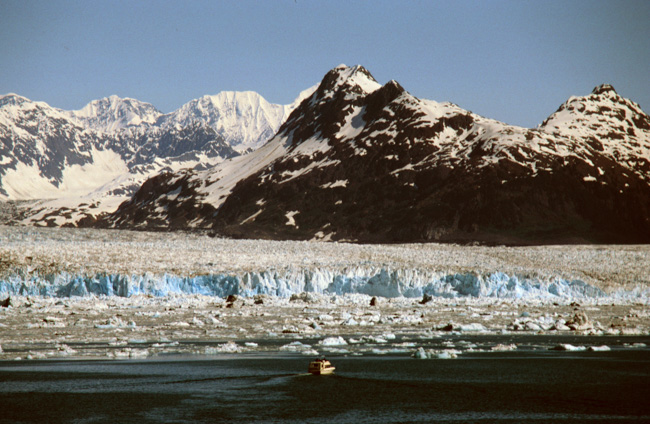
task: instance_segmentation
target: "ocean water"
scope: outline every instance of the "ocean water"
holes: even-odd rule
[[[511,352],[465,353],[456,359],[416,360],[407,355],[353,356],[329,356],[337,370],[332,376],[313,376],[306,373],[309,359],[300,355],[264,354],[225,355],[217,357],[174,356],[122,361],[80,360],[13,361],[0,363],[0,422],[5,423],[308,423],[615,423],[650,422],[650,349],[615,349],[604,352],[515,351]]]

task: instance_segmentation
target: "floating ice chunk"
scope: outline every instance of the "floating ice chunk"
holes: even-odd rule
[[[562,331],[571,331],[571,327],[570,329],[566,324],[565,326],[565,322],[563,319],[559,319],[561,320],[556,321],[554,325],[551,328],[551,330]]]
[[[124,349],[112,351],[107,352],[107,356],[117,359],[137,358],[146,357],[150,355],[149,349],[138,349],[124,348]]]
[[[488,330],[481,324],[479,323],[472,323],[470,324],[465,324],[459,325],[457,329],[463,332],[483,332]]]
[[[349,326],[357,326],[360,324],[354,318],[350,317],[350,318],[346,320],[346,321],[342,323],[342,325]]]
[[[319,352],[313,349],[308,349],[308,350],[301,351],[302,355],[309,356],[319,356]]]
[[[490,349],[493,351],[512,351],[517,349],[517,346],[514,344],[505,345],[503,344],[497,344]]]
[[[167,342],[155,343],[150,347],[157,348],[165,348],[170,347],[179,346],[180,343],[177,341],[175,342]]]
[[[40,359],[46,359],[46,355],[44,353],[40,352],[32,352],[30,351],[28,355],[24,358],[29,360]]]
[[[426,350],[420,346],[412,355],[415,359],[456,359],[461,352],[457,350],[452,349],[438,350]]]
[[[176,322],[166,323],[165,326],[170,327],[190,327],[190,324],[186,322],[184,322],[174,321]]]
[[[350,351],[346,349],[328,346],[323,348],[329,352],[329,353],[345,355],[350,353]]]
[[[133,358],[146,357],[150,355],[150,353],[148,349],[131,349],[130,354],[130,358]]]
[[[305,344],[302,343],[298,341],[294,341],[286,345],[281,346],[278,350],[285,351],[302,352],[307,350],[311,350],[311,345]]]
[[[586,346],[575,346],[571,344],[559,344],[552,348],[552,350],[565,351],[582,351],[586,350]]]
[[[437,358],[438,359],[454,359],[461,353],[460,351],[452,350],[443,350],[445,351],[437,352],[433,353],[433,357]]]
[[[382,336],[363,336],[360,341],[362,343],[369,343],[384,344],[389,342]]]
[[[528,331],[541,331],[542,329],[542,327],[538,324],[534,322],[530,321],[525,324],[524,329]]]
[[[317,343],[320,345],[325,346],[337,346],[346,345],[348,344],[344,338],[340,336],[336,337],[329,337],[324,339]]]
[[[458,340],[458,345],[460,345],[468,349],[472,349],[477,348],[477,345],[475,343],[468,341],[464,340],[460,340],[459,342]]]
[[[588,350],[593,352],[602,351],[609,351],[611,350],[609,346],[603,345],[601,346],[590,346],[588,349]]]
[[[243,350],[241,346],[237,345],[234,341],[229,341],[216,347],[205,347],[205,354],[233,353],[239,353]]]
[[[419,347],[413,354],[412,356],[416,359],[428,359],[429,357],[426,351],[421,347]]]
[[[61,345],[57,345],[57,354],[61,356],[66,356],[73,355],[77,353],[78,352],[65,344],[59,344]]]
[[[106,329],[125,328],[125,327],[132,328],[136,327],[135,321],[130,321],[127,325],[121,318],[117,316],[113,316],[107,320],[104,324],[98,324],[94,325],[94,328],[101,329]]]
[[[252,342],[246,342],[243,344],[247,347],[252,348],[257,348],[259,346],[258,343]]]

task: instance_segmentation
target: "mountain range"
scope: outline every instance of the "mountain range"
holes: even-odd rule
[[[152,105],[134,99],[112,96],[91,102],[80,110],[67,111],[54,108],[43,102],[35,102],[15,94],[0,96],[0,200],[28,201],[19,219],[23,222],[56,225],[74,224],[81,219],[114,210],[148,178],[161,172],[177,171],[183,168],[205,169],[223,160],[257,148],[273,136],[300,98],[292,105],[272,105],[255,92],[222,92],[213,96],[207,96],[191,101],[172,113],[163,114]],[[310,95],[309,88],[300,96]]]
[[[123,203],[111,213],[76,215],[74,210],[67,211],[67,223],[114,228],[206,230],[227,237],[368,242],[372,243],[441,242],[501,244],[598,243],[650,243],[650,118],[637,104],[618,95],[611,85],[598,86],[589,95],[570,98],[537,128],[522,128],[479,116],[456,105],[416,98],[395,81],[380,85],[364,67],[342,65],[330,70],[317,87],[302,94],[283,118],[283,122],[270,140],[258,147],[247,142],[224,144],[235,152],[220,151],[217,163],[196,162],[199,167],[169,168],[150,177]],[[120,131],[160,131],[194,122],[197,128],[210,122],[206,113],[201,120],[185,120],[186,113],[153,116],[156,112],[134,106],[118,116]],[[206,108],[213,98],[196,99],[194,109]],[[92,129],[94,134],[115,129],[110,127]],[[91,112],[73,119],[91,119]],[[59,209],[54,225],[64,215]],[[220,104],[229,103],[226,94]],[[152,157],[160,152],[150,148]]]

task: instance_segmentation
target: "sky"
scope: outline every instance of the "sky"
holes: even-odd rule
[[[148,102],[167,114],[193,99],[226,90],[258,92],[271,103],[290,104],[301,91],[319,82],[329,70],[340,64],[365,66],[382,85],[393,78],[416,97],[439,101],[449,101],[478,114],[514,125],[535,127],[572,95],[588,95],[596,85],[611,83],[619,94],[638,103],[650,113],[650,0],[441,1],[396,0],[392,1],[328,0],[149,1],[145,0],[0,0],[0,94],[15,93],[65,110],[79,109],[92,100],[115,94]]]

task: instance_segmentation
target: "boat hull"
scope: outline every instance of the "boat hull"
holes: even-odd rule
[[[319,359],[312,361],[309,365],[308,372],[314,375],[325,375],[334,373],[335,368],[330,362],[325,359]]]
[[[326,368],[316,371],[310,371],[311,374],[316,375],[329,375],[334,373],[335,367],[330,367],[332,368]]]

